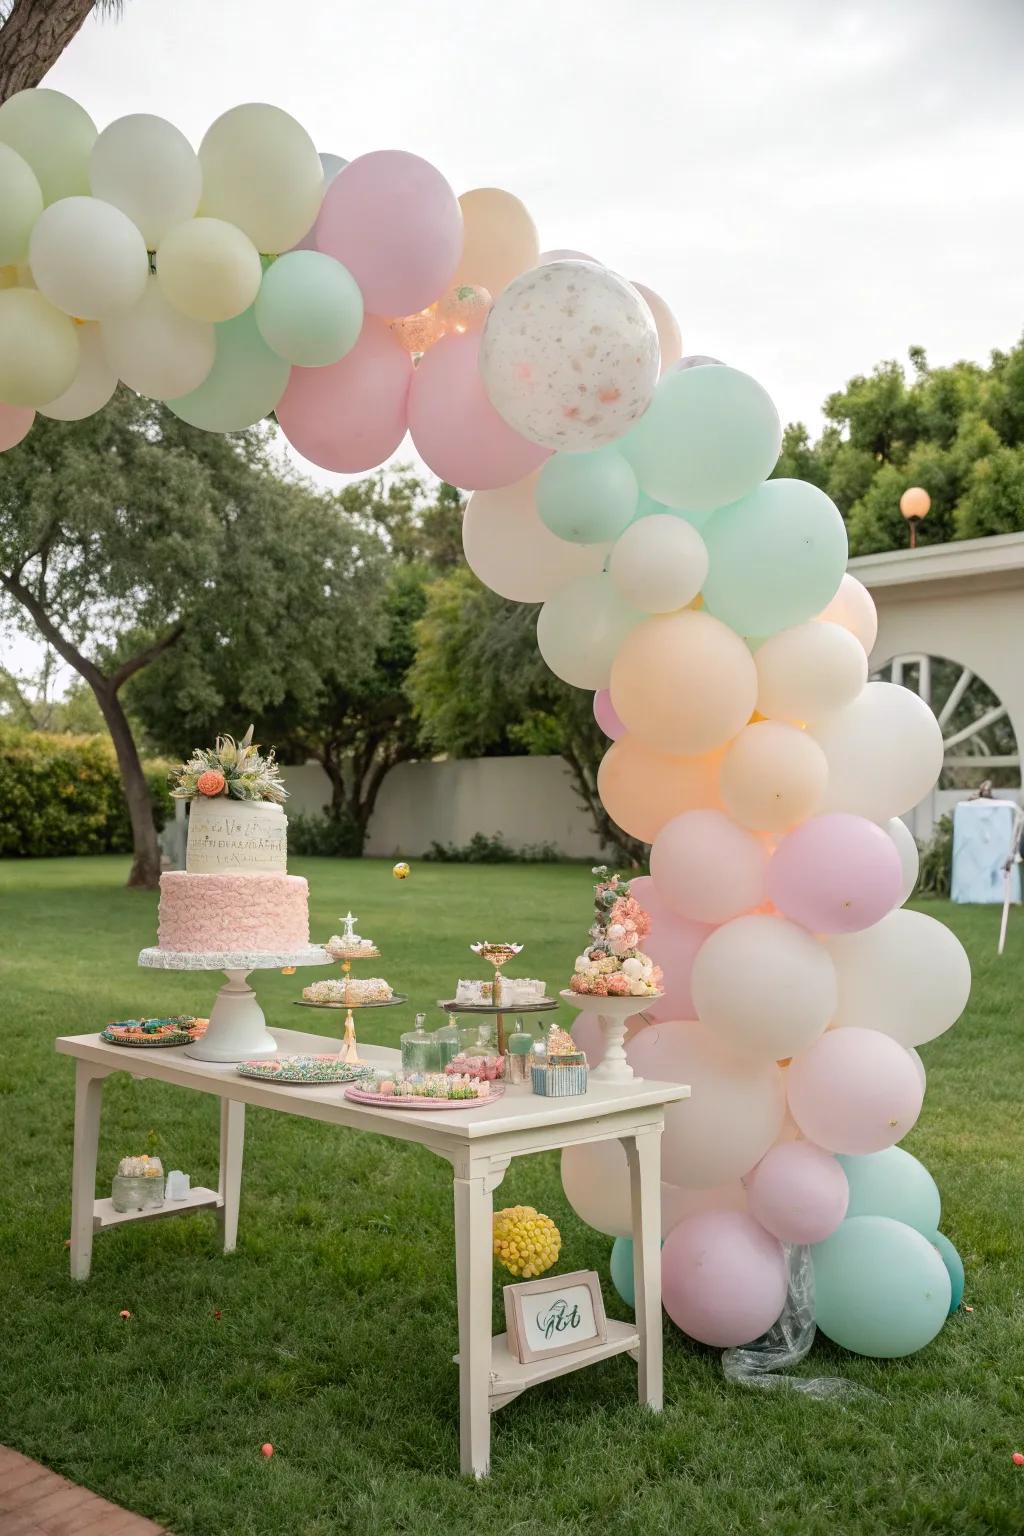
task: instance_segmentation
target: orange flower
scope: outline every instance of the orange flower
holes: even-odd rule
[[[200,794],[210,797],[220,795],[226,787],[226,781],[224,776],[221,772],[214,770],[206,770],[199,777],[197,781],[197,788]]]

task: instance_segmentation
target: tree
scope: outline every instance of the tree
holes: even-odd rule
[[[77,34],[88,17],[95,10],[101,14],[121,14],[120,0],[4,0],[0,5],[0,103],[19,91],[38,85]]]

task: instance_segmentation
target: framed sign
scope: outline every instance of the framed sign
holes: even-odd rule
[[[565,1275],[557,1275],[504,1287],[506,1326],[510,1350],[522,1364],[575,1352],[607,1341],[607,1326],[599,1278],[595,1271],[579,1271]]]

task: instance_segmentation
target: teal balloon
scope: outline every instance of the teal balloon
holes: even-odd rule
[[[557,453],[547,460],[539,474],[536,489],[536,504],[540,518],[551,532],[564,540],[581,544],[602,543],[615,540],[632,520],[636,511],[639,493],[636,476],[630,463],[613,447],[582,453]]]
[[[929,1240],[938,1251],[949,1275],[951,1286],[951,1296],[949,1310],[950,1315],[959,1308],[963,1299],[965,1284],[965,1273],[962,1261],[955,1247],[945,1235],[936,1231],[932,1233]]]
[[[631,1238],[617,1237],[613,1244],[610,1261],[610,1276],[616,1291],[624,1303],[631,1308],[635,1307],[635,1295],[633,1261],[633,1242]]]
[[[876,1153],[864,1155],[839,1155],[837,1159],[845,1171],[850,1191],[847,1219],[858,1216],[885,1216],[905,1223],[929,1238],[937,1231],[941,1214],[941,1202],[938,1188],[933,1178],[921,1162],[900,1147],[894,1146]]]
[[[174,414],[191,425],[209,431],[223,433],[243,430],[269,415],[281,398],[290,376],[290,364],[267,346],[256,324],[254,311],[251,307],[239,316],[215,326],[216,353],[212,370],[202,384],[188,394],[166,402]]]
[[[659,382],[653,401],[638,422],[617,445],[633,465],[642,491],[670,507],[696,512],[709,511],[748,496],[772,472],[781,447],[781,426],[776,408],[765,390],[752,377],[725,365],[668,372]]]
[[[746,497],[720,509],[702,531],[711,561],[702,593],[706,610],[742,635],[768,636],[813,618],[833,599],[846,568],[848,549],[845,524],[836,506],[820,488],[798,480],[780,479],[763,484]],[[714,376],[720,369],[696,370],[692,377]]]
[[[637,522],[644,518],[656,515],[668,515],[675,516],[687,522],[699,531],[713,515],[713,511],[693,512],[668,506],[653,499],[641,491],[632,522]]]
[[[363,322],[363,301],[360,289],[348,269],[332,257],[313,250],[296,250],[279,257],[266,271],[254,305],[256,323],[270,350],[299,367],[321,367],[337,363],[356,344]]]
[[[821,1332],[844,1349],[873,1358],[894,1358],[908,1355],[926,1346],[939,1332],[948,1314],[951,1297],[951,1279],[936,1247],[926,1237],[904,1223],[880,1216],[860,1216],[846,1219],[830,1238],[812,1248],[816,1323]]]

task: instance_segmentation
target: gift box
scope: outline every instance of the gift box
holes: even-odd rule
[[[532,1084],[534,1093],[544,1096],[565,1096],[586,1094],[588,1084],[588,1067],[584,1058],[581,1062],[564,1062],[558,1059],[540,1064],[532,1064]]]

